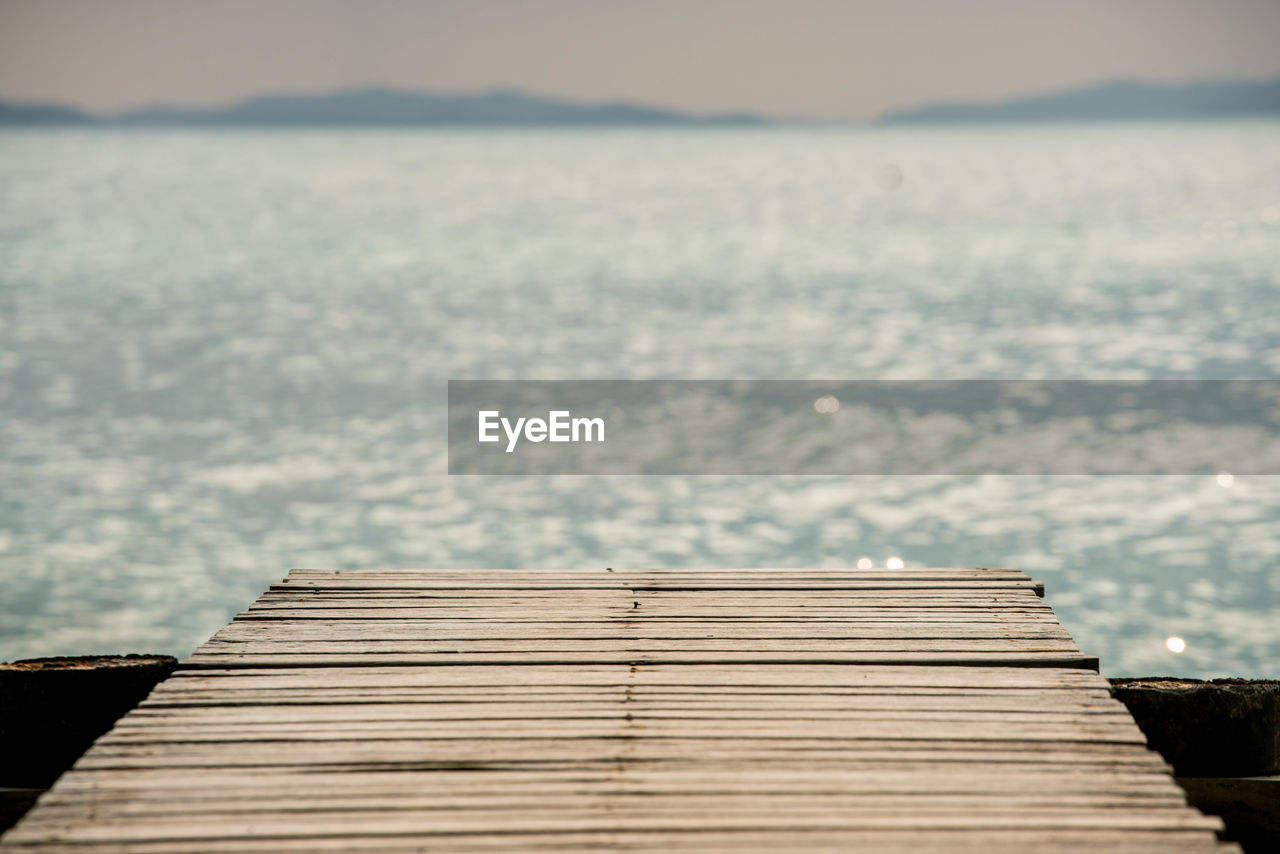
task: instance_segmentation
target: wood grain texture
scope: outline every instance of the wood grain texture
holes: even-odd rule
[[[1169,772],[1044,602],[1041,586],[1014,569],[780,570],[295,571],[222,629],[94,746],[1,841],[6,849],[43,852],[580,851],[1190,852],[1236,850],[1215,839],[1221,823],[1189,808]]]

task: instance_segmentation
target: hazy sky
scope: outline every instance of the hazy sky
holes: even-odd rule
[[[0,98],[61,100],[100,111],[151,103],[211,104],[265,91],[314,91],[374,83],[444,90],[474,90],[502,86],[587,100],[622,98],[701,111],[748,110],[771,114],[861,118],[892,108],[945,98],[990,98],[1062,88],[1119,76],[1171,81],[1280,75],[1280,0],[658,0],[60,0],[0,0]]]

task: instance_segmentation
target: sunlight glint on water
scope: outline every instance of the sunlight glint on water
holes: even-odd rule
[[[947,129],[462,132],[3,132],[0,147],[0,657],[81,652],[187,652],[292,566],[853,566],[864,555],[902,555],[909,566],[1017,566],[1043,581],[1064,624],[1109,673],[1280,676],[1280,479],[1238,476],[1159,478],[447,478],[442,400],[446,378],[1088,378],[1280,377],[1280,123]],[[1187,640],[1177,656],[1164,643],[1175,626]]]

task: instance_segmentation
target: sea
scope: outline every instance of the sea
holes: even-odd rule
[[[448,379],[1280,379],[1280,122],[1196,123],[594,129],[19,129],[0,131],[0,658],[119,652],[188,653],[291,568],[499,567],[846,567],[898,557],[908,566],[1013,566],[1043,581],[1060,620],[1108,675],[1280,677],[1280,476],[448,476],[444,396]]]

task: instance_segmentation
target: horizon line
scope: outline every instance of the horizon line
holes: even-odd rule
[[[0,93],[0,108],[47,109],[69,112],[91,122],[110,122],[151,113],[214,114],[257,102],[276,99],[308,100],[347,95],[379,93],[461,100],[509,96],[587,110],[605,108],[641,110],[696,122],[748,121],[762,124],[835,125],[890,123],[896,116],[941,108],[984,110],[1065,95],[1083,93],[1119,86],[1132,86],[1161,90],[1174,90],[1210,86],[1261,86],[1280,83],[1280,72],[1259,77],[1206,77],[1177,82],[1164,81],[1133,75],[1113,75],[1075,86],[1036,90],[1003,98],[958,97],[913,101],[903,106],[885,109],[869,116],[824,117],[798,113],[786,114],[763,112],[748,109],[696,110],[621,96],[598,99],[564,96],[506,83],[482,88],[436,89],[389,82],[372,82],[322,89],[268,88],[219,102],[192,104],[169,100],[149,101],[108,110],[86,108],[72,101],[48,97],[15,99]]]

